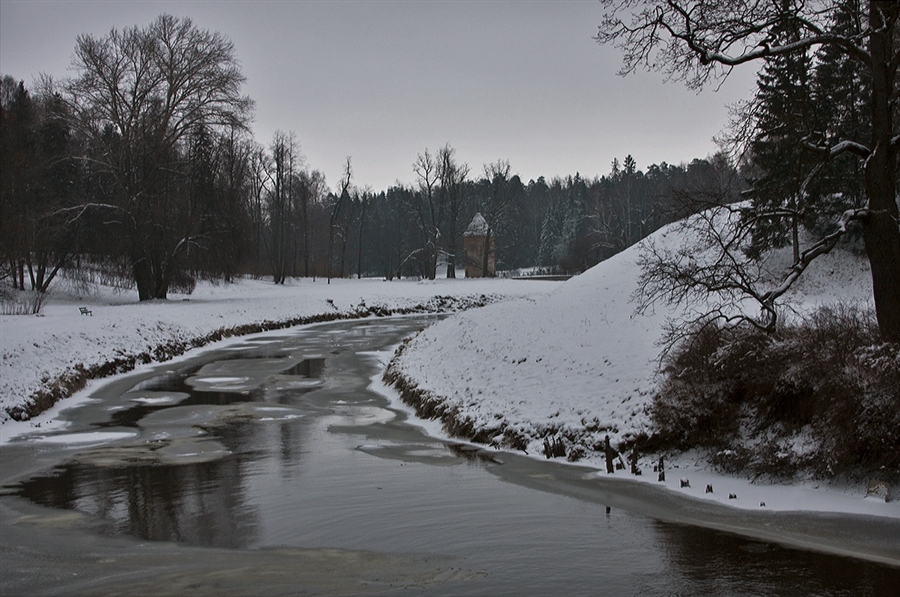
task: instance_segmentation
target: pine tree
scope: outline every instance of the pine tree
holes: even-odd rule
[[[831,46],[822,46],[816,54],[816,62],[811,91],[817,106],[819,126],[817,143],[833,144],[840,140],[850,140],[864,145],[871,136],[870,123],[866,117],[871,100],[871,88],[860,63],[849,58]],[[807,214],[804,223],[817,231],[828,233],[844,210],[865,204],[865,190],[863,186],[863,165],[855,155],[841,155],[825,164],[813,185],[820,197],[819,208],[814,212]],[[843,0],[834,15],[830,33],[841,36],[859,36],[866,25],[861,20],[864,13],[860,0]]]
[[[811,203],[815,202],[805,181],[808,174],[815,168],[820,159],[804,147],[805,140],[815,127],[815,115],[811,102],[812,59],[807,51],[768,58],[758,76],[755,104],[755,125],[757,132],[751,141],[750,148],[757,175],[751,179],[751,206],[743,215],[752,220],[752,238],[749,254],[756,255],[769,248],[792,245],[795,263],[799,258],[799,243],[798,228]],[[787,44],[799,38],[798,29],[789,18],[773,32],[774,43]]]

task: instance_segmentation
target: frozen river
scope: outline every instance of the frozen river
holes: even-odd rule
[[[609,595],[897,595],[900,568],[824,553],[849,528],[890,544],[899,526],[870,518],[735,512],[626,483],[605,483],[587,470],[430,438],[369,386],[381,365],[375,353],[389,348],[430,321],[424,316],[319,325],[255,336],[172,363],[114,379],[91,394],[97,399],[63,414],[72,423],[64,432],[22,438],[0,448],[3,489],[0,498],[0,594],[218,594]]]

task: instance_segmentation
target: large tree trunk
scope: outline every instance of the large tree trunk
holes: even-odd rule
[[[446,277],[449,279],[456,279],[455,271],[456,267],[455,258],[455,247],[453,247],[448,255],[447,272]]]
[[[303,277],[309,277],[309,242],[308,197],[308,189],[303,189],[302,217],[303,255]]]
[[[895,83],[895,67],[891,66],[893,55],[893,30],[885,27],[883,15],[893,16],[900,8],[895,2],[870,2],[870,24],[874,30],[870,38],[872,85],[872,154],[866,162],[865,183],[871,214],[863,223],[864,241],[871,268],[874,300],[879,328],[885,340],[900,343],[900,233],[896,195],[897,151],[891,145],[894,130],[892,121],[891,98]]]
[[[139,301],[150,300],[154,298],[153,277],[149,264],[145,258],[140,258],[133,263],[132,267],[134,279],[136,284],[139,296]]]
[[[159,299],[166,299],[172,276],[171,268],[167,268],[162,265],[165,260],[161,260],[150,254],[144,254],[133,260],[132,269],[139,296],[140,301]]]

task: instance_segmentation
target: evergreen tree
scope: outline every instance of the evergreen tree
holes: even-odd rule
[[[859,224],[872,276],[872,295],[880,332],[885,341],[900,342],[900,233],[897,198],[900,155],[897,100],[900,75],[900,3],[881,0],[820,2],[809,0],[782,0],[760,3],[700,0],[665,0],[637,3],[602,0],[606,8],[596,39],[601,43],[611,43],[623,50],[625,74],[643,66],[658,69],[696,89],[724,76],[734,67],[795,56],[803,57],[814,51],[840,55],[834,64],[856,63],[867,84],[860,87],[870,96],[864,111],[858,112],[869,133],[863,142],[844,136],[806,137],[804,145],[816,151],[824,162],[850,155],[860,160],[858,184],[866,191],[862,207],[845,210],[833,225],[833,233],[821,236],[806,249],[780,283],[760,297],[769,310],[816,258],[829,252],[854,224]],[[800,198],[808,202],[809,185],[800,184]],[[816,107],[826,113],[828,99],[817,99]],[[803,173],[804,183],[826,167]],[[838,29],[842,24],[853,26],[847,33]],[[785,36],[797,32],[794,40],[785,42]]]
[[[871,101],[871,86],[863,65],[831,46],[822,46],[815,55],[816,63],[812,83],[812,94],[818,108],[818,121],[817,142],[832,145],[844,139],[863,144],[871,137],[871,124],[866,117]],[[840,214],[846,209],[863,206],[865,202],[865,191],[863,183],[863,165],[856,156],[845,154],[837,156],[826,164],[812,186],[819,191],[819,208],[806,214],[805,224],[820,232],[831,232]],[[860,0],[842,0],[834,13],[830,33],[838,36],[855,37],[860,35],[865,27],[862,17],[863,11]]]
[[[810,204],[814,202],[806,181],[807,175],[815,168],[819,158],[803,146],[814,127],[814,113],[810,99],[812,60],[808,51],[768,57],[758,76],[755,104],[756,133],[749,146],[757,173],[750,181],[752,189],[752,206],[743,216],[752,220],[752,242],[749,253],[756,255],[769,248],[783,246],[789,243],[793,246],[794,262],[799,260],[799,246],[798,227]],[[799,39],[798,25],[791,19],[786,17],[773,31],[774,43],[789,44]],[[789,3],[783,0],[786,10]]]

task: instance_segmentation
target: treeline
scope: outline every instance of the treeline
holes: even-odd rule
[[[484,216],[499,270],[540,266],[577,273],[617,252],[684,213],[682,195],[699,192],[720,197],[736,193],[734,169],[721,157],[680,166],[652,165],[643,173],[629,155],[604,176],[586,180],[579,175],[523,182],[504,159],[487,165],[475,176],[449,144],[433,153],[426,149],[413,161],[416,183],[376,192],[355,182],[349,157],[337,187],[330,190],[322,173],[303,161],[295,134],[278,132],[267,146],[254,140],[248,126],[253,102],[241,94],[242,78],[230,40],[219,34],[197,29],[189,20],[163,15],[150,25],[111,32],[106,38],[78,37],[72,78],[58,83],[44,78],[32,89],[6,75],[0,90],[0,260],[0,275],[12,288],[45,293],[61,272],[81,272],[124,287],[136,288],[141,300],[163,298],[172,290],[190,291],[198,278],[230,280],[238,275],[269,276],[278,284],[290,277],[328,277],[367,276],[432,278],[444,272],[451,278],[462,264],[462,234],[476,212]]]
[[[477,212],[484,217],[494,241],[497,267],[500,271],[536,267],[548,271],[581,272],[640,240],[661,226],[684,216],[691,204],[686,198],[700,193],[710,198],[733,200],[737,196],[738,180],[734,170],[725,159],[695,160],[687,165],[651,165],[645,172],[638,170],[633,159],[627,155],[621,165],[616,159],[609,174],[589,180],[578,175],[548,180],[542,177],[524,183],[518,175],[509,175],[509,164],[503,161],[486,165],[480,177],[458,183],[458,215],[453,217],[451,195],[440,182],[432,189],[421,175],[415,187],[394,186],[384,192],[366,195],[370,218],[364,225],[369,238],[361,243],[351,239],[362,256],[357,263],[363,275],[435,277],[435,261],[448,263],[447,276],[453,276],[453,265],[461,265],[462,233]],[[453,149],[446,145],[437,155],[449,154],[452,163]],[[427,159],[428,152],[419,156],[418,164]]]

